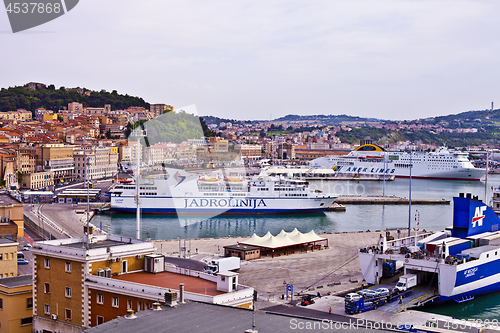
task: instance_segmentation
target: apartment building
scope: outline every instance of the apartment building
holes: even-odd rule
[[[130,271],[138,270],[143,267],[144,255],[153,253],[153,243],[114,235],[92,237],[92,243],[88,245],[82,238],[76,238],[36,243],[32,250],[34,267],[34,330],[39,329],[45,332],[54,332],[58,329],[62,332],[78,332],[89,326],[92,315],[90,304],[91,291],[85,280],[90,276],[100,274],[101,270],[107,269],[108,274],[115,275]]]
[[[17,109],[19,110],[15,111],[0,112],[0,120],[6,120],[23,121],[27,121],[32,120],[32,113],[29,111],[22,109]]]
[[[109,104],[107,104],[103,107],[105,108],[99,107],[84,107],[83,109],[83,113],[89,115],[104,114],[108,114],[111,110],[111,105]]]
[[[6,221],[9,225],[12,221],[17,227],[17,233],[16,231],[18,237],[24,237],[24,218],[23,203],[6,194],[0,194],[0,221]],[[3,234],[2,237],[6,237]],[[14,240],[18,239],[16,237]]]
[[[17,186],[17,170],[16,155],[14,149],[2,149],[0,152],[0,183],[4,186],[8,188],[12,186]]]
[[[53,186],[54,184],[54,172],[50,171],[40,171],[42,172],[37,172],[29,174],[22,175],[22,183],[20,183],[20,188],[27,189],[41,189]]]
[[[134,147],[129,144],[130,143],[124,143],[126,144],[122,144],[118,147],[119,151],[119,163],[122,164],[130,164],[132,160],[132,151]]]
[[[38,157],[37,165],[45,172],[53,172],[52,178],[60,182],[69,181],[73,179],[74,162],[73,155],[74,146],[57,143],[58,144],[47,144],[36,147],[36,154]],[[45,178],[49,179],[50,177]]]
[[[165,161],[167,154],[168,147],[167,144],[163,143],[158,143],[154,145],[149,147],[145,147],[145,153],[144,162],[149,165],[155,165],[163,163]]]
[[[150,107],[150,112],[156,117],[161,115],[167,111],[173,111],[174,109],[174,107],[170,105],[162,104],[151,104]]]
[[[250,308],[252,304],[253,289],[238,284],[238,273],[229,272],[214,276],[194,271],[187,272],[176,267],[165,268],[163,255],[156,255],[153,243],[126,237],[107,234],[107,235],[91,237],[89,244],[82,238],[62,239],[35,243],[32,252],[34,256],[34,282],[33,297],[34,329],[46,332],[77,332],[86,327],[95,326],[126,314],[127,310],[140,311],[152,308],[154,303],[164,303],[175,304],[181,293],[185,299],[231,306]]]
[[[255,145],[243,144],[236,147],[236,150],[240,152],[242,158],[244,159],[251,160],[260,159],[262,156],[262,146],[260,145]]]
[[[0,332],[19,333],[29,333],[33,331],[32,318],[33,320],[33,296],[32,291],[33,287],[32,280],[32,275],[24,275],[22,276],[18,276],[8,277],[0,279]]]
[[[73,103],[68,103],[68,111],[72,113],[82,114],[83,112],[83,104],[81,103],[75,102],[71,102]]]
[[[104,147],[89,146],[85,147],[79,147],[74,150],[74,179],[84,180],[85,176],[85,159],[87,159],[88,166],[87,175],[89,180],[95,180],[105,178],[114,177],[118,171],[118,151],[117,147]]]
[[[0,238],[0,278],[10,277],[17,276],[17,247],[19,243],[14,241],[7,238]]]

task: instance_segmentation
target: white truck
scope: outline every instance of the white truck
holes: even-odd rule
[[[227,271],[235,271],[239,269],[240,267],[240,258],[238,257],[226,257],[224,258],[214,259],[204,267],[204,271],[205,273],[215,275],[220,272]]]
[[[399,290],[399,292],[403,292],[417,285],[417,275],[413,274],[406,274],[399,277],[399,280],[395,288]]]

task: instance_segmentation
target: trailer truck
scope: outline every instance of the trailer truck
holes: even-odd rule
[[[240,258],[238,257],[226,257],[224,258],[214,259],[204,267],[204,272],[208,274],[215,275],[218,273],[225,271],[235,271],[239,269],[240,267]]]
[[[354,314],[371,310],[375,309],[381,305],[385,304],[385,298],[378,297],[370,299],[365,299],[363,296],[362,298],[353,300],[345,300],[345,312],[349,314]]]
[[[399,292],[403,292],[417,285],[417,275],[413,274],[406,274],[399,277],[399,280],[395,288],[399,290]]]

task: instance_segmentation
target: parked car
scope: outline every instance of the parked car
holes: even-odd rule
[[[365,295],[366,292],[370,290],[366,289],[364,289],[359,291],[356,293],[362,296]]]
[[[358,294],[367,298],[375,297],[379,296],[378,292],[374,291],[376,290],[366,289],[362,289],[364,290],[358,291]]]
[[[359,294],[355,293],[348,293],[345,297],[345,301],[356,301],[362,298],[363,297]]]
[[[369,298],[373,297],[377,297],[381,295],[376,291],[374,290],[368,290],[365,294],[364,293],[365,297]]]
[[[385,296],[389,294],[390,293],[389,289],[385,288],[379,288],[375,290],[375,291],[379,293],[380,296]]]
[[[19,265],[24,265],[29,263],[28,261],[22,258],[18,258],[17,263]]]
[[[27,251],[30,250],[31,246],[32,248],[31,244],[28,244],[23,247],[23,251]]]

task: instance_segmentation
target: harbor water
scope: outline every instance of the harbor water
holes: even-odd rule
[[[292,215],[247,215],[217,216],[206,219],[195,217],[180,218],[167,215],[142,215],[142,238],[163,239],[208,238],[234,236],[251,236],[254,232],[261,236],[267,233],[278,234],[282,229],[289,232],[296,228],[303,233],[313,230],[317,233],[376,230],[381,229],[406,229],[410,219],[412,227],[415,227],[415,212],[419,213],[420,229],[435,231],[452,225],[453,205],[412,205],[410,214],[408,205],[380,205],[347,205],[346,212],[327,212],[323,214]],[[412,179],[412,199],[446,199],[452,201],[452,198],[460,193],[471,193],[483,200],[485,192],[485,183],[476,181],[453,181]],[[384,194],[383,181],[310,181],[311,189],[320,189],[335,196],[346,195],[380,195]],[[135,237],[136,228],[136,214],[98,214],[93,221],[95,225],[116,234]],[[385,182],[385,194],[409,198],[409,179],[397,179]],[[489,175],[489,186],[500,186],[500,175]]]
[[[185,239],[227,237],[249,237],[254,233],[261,236],[267,233],[278,234],[282,229],[289,232],[296,228],[303,233],[313,230],[317,233],[358,231],[392,229],[401,229],[403,235],[407,234],[408,222],[415,228],[415,215],[418,210],[420,230],[436,231],[452,225],[453,221],[453,208],[452,199],[460,193],[470,193],[478,196],[480,200],[484,200],[485,192],[485,182],[412,179],[411,190],[412,199],[444,199],[452,201],[449,205],[412,205],[410,214],[409,205],[347,205],[346,212],[327,212],[323,214],[302,215],[228,216],[217,216],[206,219],[195,217],[180,219],[176,216],[156,215],[142,215],[142,239]],[[344,195],[380,195],[409,197],[409,179],[399,179],[385,182],[385,192],[383,181],[310,181],[311,189],[320,189],[335,196]],[[463,319],[491,320],[500,318],[500,300],[499,293],[476,298],[472,301],[460,304],[449,302],[444,306],[433,306],[424,308],[422,310]],[[96,215],[93,221],[95,225],[115,234],[134,237],[136,229],[136,214],[125,214],[113,213]],[[489,175],[488,188],[500,186],[500,175]],[[491,199],[491,189],[487,195]]]

